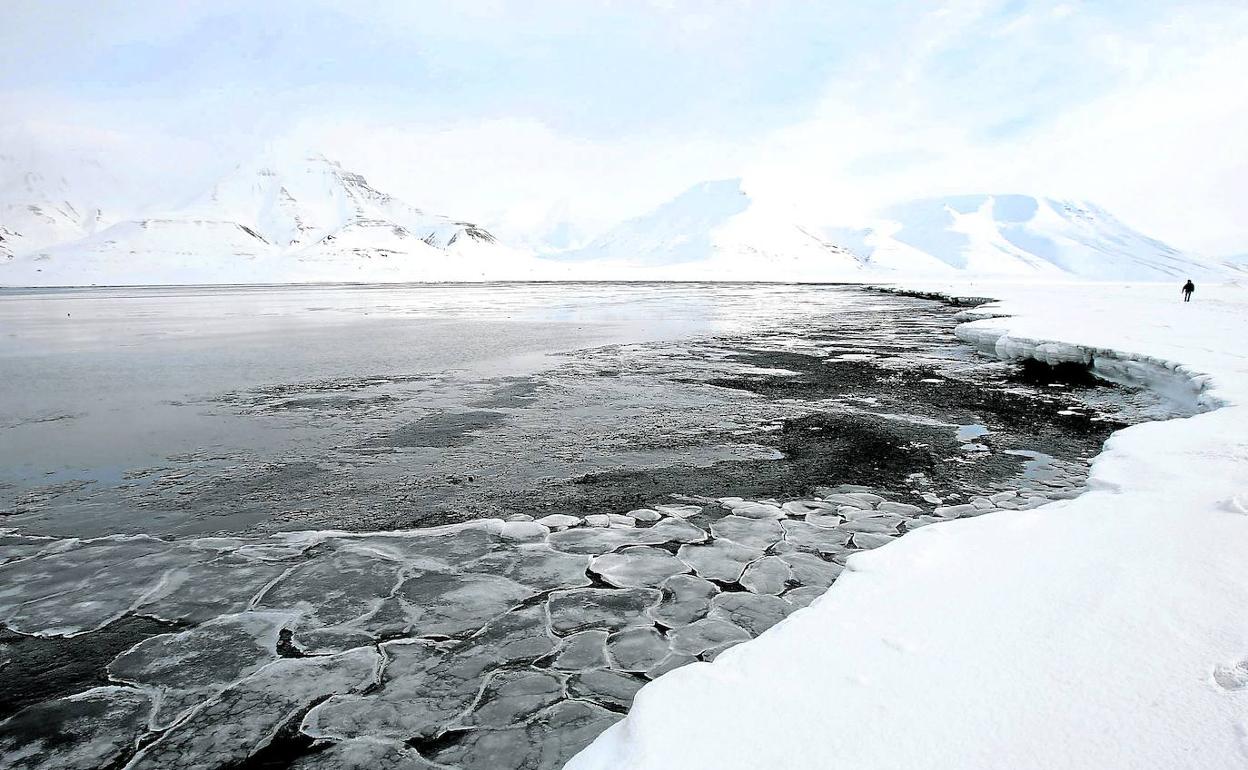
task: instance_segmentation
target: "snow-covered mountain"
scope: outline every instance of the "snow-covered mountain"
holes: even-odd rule
[[[576,249],[565,245],[577,241],[565,220],[550,230],[563,244],[506,248],[481,226],[422,211],[372,187],[363,177],[318,154],[242,164],[182,205],[158,209],[110,202],[109,190],[117,185],[96,164],[78,158],[39,166],[43,172],[24,170],[18,158],[0,156],[0,285],[44,285],[521,279],[747,280],[866,281],[916,277],[984,277],[1061,280],[1205,280],[1246,273],[1232,261],[1201,260],[1141,234],[1094,205],[1019,195],[968,195],[910,201],[890,206],[864,221],[832,226],[838,212],[830,211],[813,221],[785,203],[748,194],[740,179],[702,182],[643,216],[624,222]]]
[[[0,282],[12,285],[324,281],[390,281],[526,277],[532,268],[531,259],[499,246],[488,231],[472,223],[425,212],[371,187],[364,178],[317,154],[291,162],[243,164],[186,205],[167,212],[126,219],[100,229],[73,217],[74,207],[38,206],[39,214],[53,223],[39,229],[31,216],[1,218],[6,244],[13,243],[0,267]]]
[[[859,278],[866,270],[866,262],[851,251],[825,238],[818,228],[798,222],[786,208],[754,200],[743,191],[740,178],[700,183],[649,213],[618,225],[579,249],[566,251],[554,256],[562,261],[595,264],[611,277],[637,277],[725,279],[812,278],[825,274]]]
[[[803,221],[784,207],[754,199],[743,190],[739,179],[702,183],[643,216],[618,225],[583,248],[561,253],[562,260],[597,264],[613,275],[812,280],[847,280],[909,276],[955,276],[1143,281],[1193,277],[1208,278],[1226,273],[1226,266],[1189,255],[1141,234],[1094,205],[1020,195],[971,195],[917,200],[890,206],[868,220],[849,226],[833,226]]]
[[[1206,276],[1219,270],[1214,264],[1183,253],[1166,244],[1139,233],[1094,204],[1016,195],[970,195],[913,201],[891,207],[883,213],[884,223],[865,239],[861,254],[873,260],[877,251],[894,252],[909,247],[929,255],[956,272],[981,275],[1074,277],[1095,280],[1160,280],[1185,277],[1194,273]]]
[[[45,162],[32,163],[28,158],[6,153],[0,155],[0,259],[58,243],[81,238],[100,229],[107,223],[101,207],[101,177],[107,176],[102,167],[92,159],[78,158],[58,168]]]

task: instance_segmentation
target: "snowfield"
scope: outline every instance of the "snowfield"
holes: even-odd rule
[[[1023,285],[961,283],[921,287],[962,296],[990,296],[1002,300],[969,312],[957,335],[992,356],[1087,363],[1106,376],[1150,384],[1201,409],[1191,418],[1137,425],[1115,434],[1093,464],[1089,493],[1029,511],[1001,512],[922,528],[878,549],[851,557],[847,570],[826,594],[759,637],[706,662],[674,670],[641,689],[630,712],[567,765],[568,770],[786,768],[1242,768],[1248,765],[1248,338],[1248,290],[1238,285],[1200,286],[1192,304],[1181,303],[1177,285]]]

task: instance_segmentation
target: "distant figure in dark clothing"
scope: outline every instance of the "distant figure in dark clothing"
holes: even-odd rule
[[[1189,279],[1183,286],[1181,290],[1184,298],[1184,302],[1189,302],[1192,294],[1195,290],[1195,284]]]

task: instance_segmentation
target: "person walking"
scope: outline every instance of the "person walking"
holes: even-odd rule
[[[1195,290],[1195,285],[1189,278],[1181,289],[1184,300],[1184,302],[1189,302],[1191,297]]]

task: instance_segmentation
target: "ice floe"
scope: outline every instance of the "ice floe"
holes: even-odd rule
[[[250,762],[277,740],[314,742],[289,765],[295,768],[556,768],[621,716],[642,684],[758,636],[815,600],[838,578],[850,556],[935,519],[932,512],[859,490],[830,491],[823,500],[683,502],[592,516],[513,517],[419,530],[358,534],[322,531],[175,540],[133,535],[85,540],[2,536],[0,548],[0,618],[15,632],[52,637],[89,634],[128,614],[178,624],[173,630],[141,640],[116,656],[106,668],[113,685],[31,706],[0,724],[0,746],[8,763],[21,768],[86,767],[122,762],[126,768],[228,767]],[[994,507],[1048,498],[1049,491],[987,497]],[[49,723],[55,745],[23,726]],[[978,500],[954,511],[970,517],[986,510]]]

